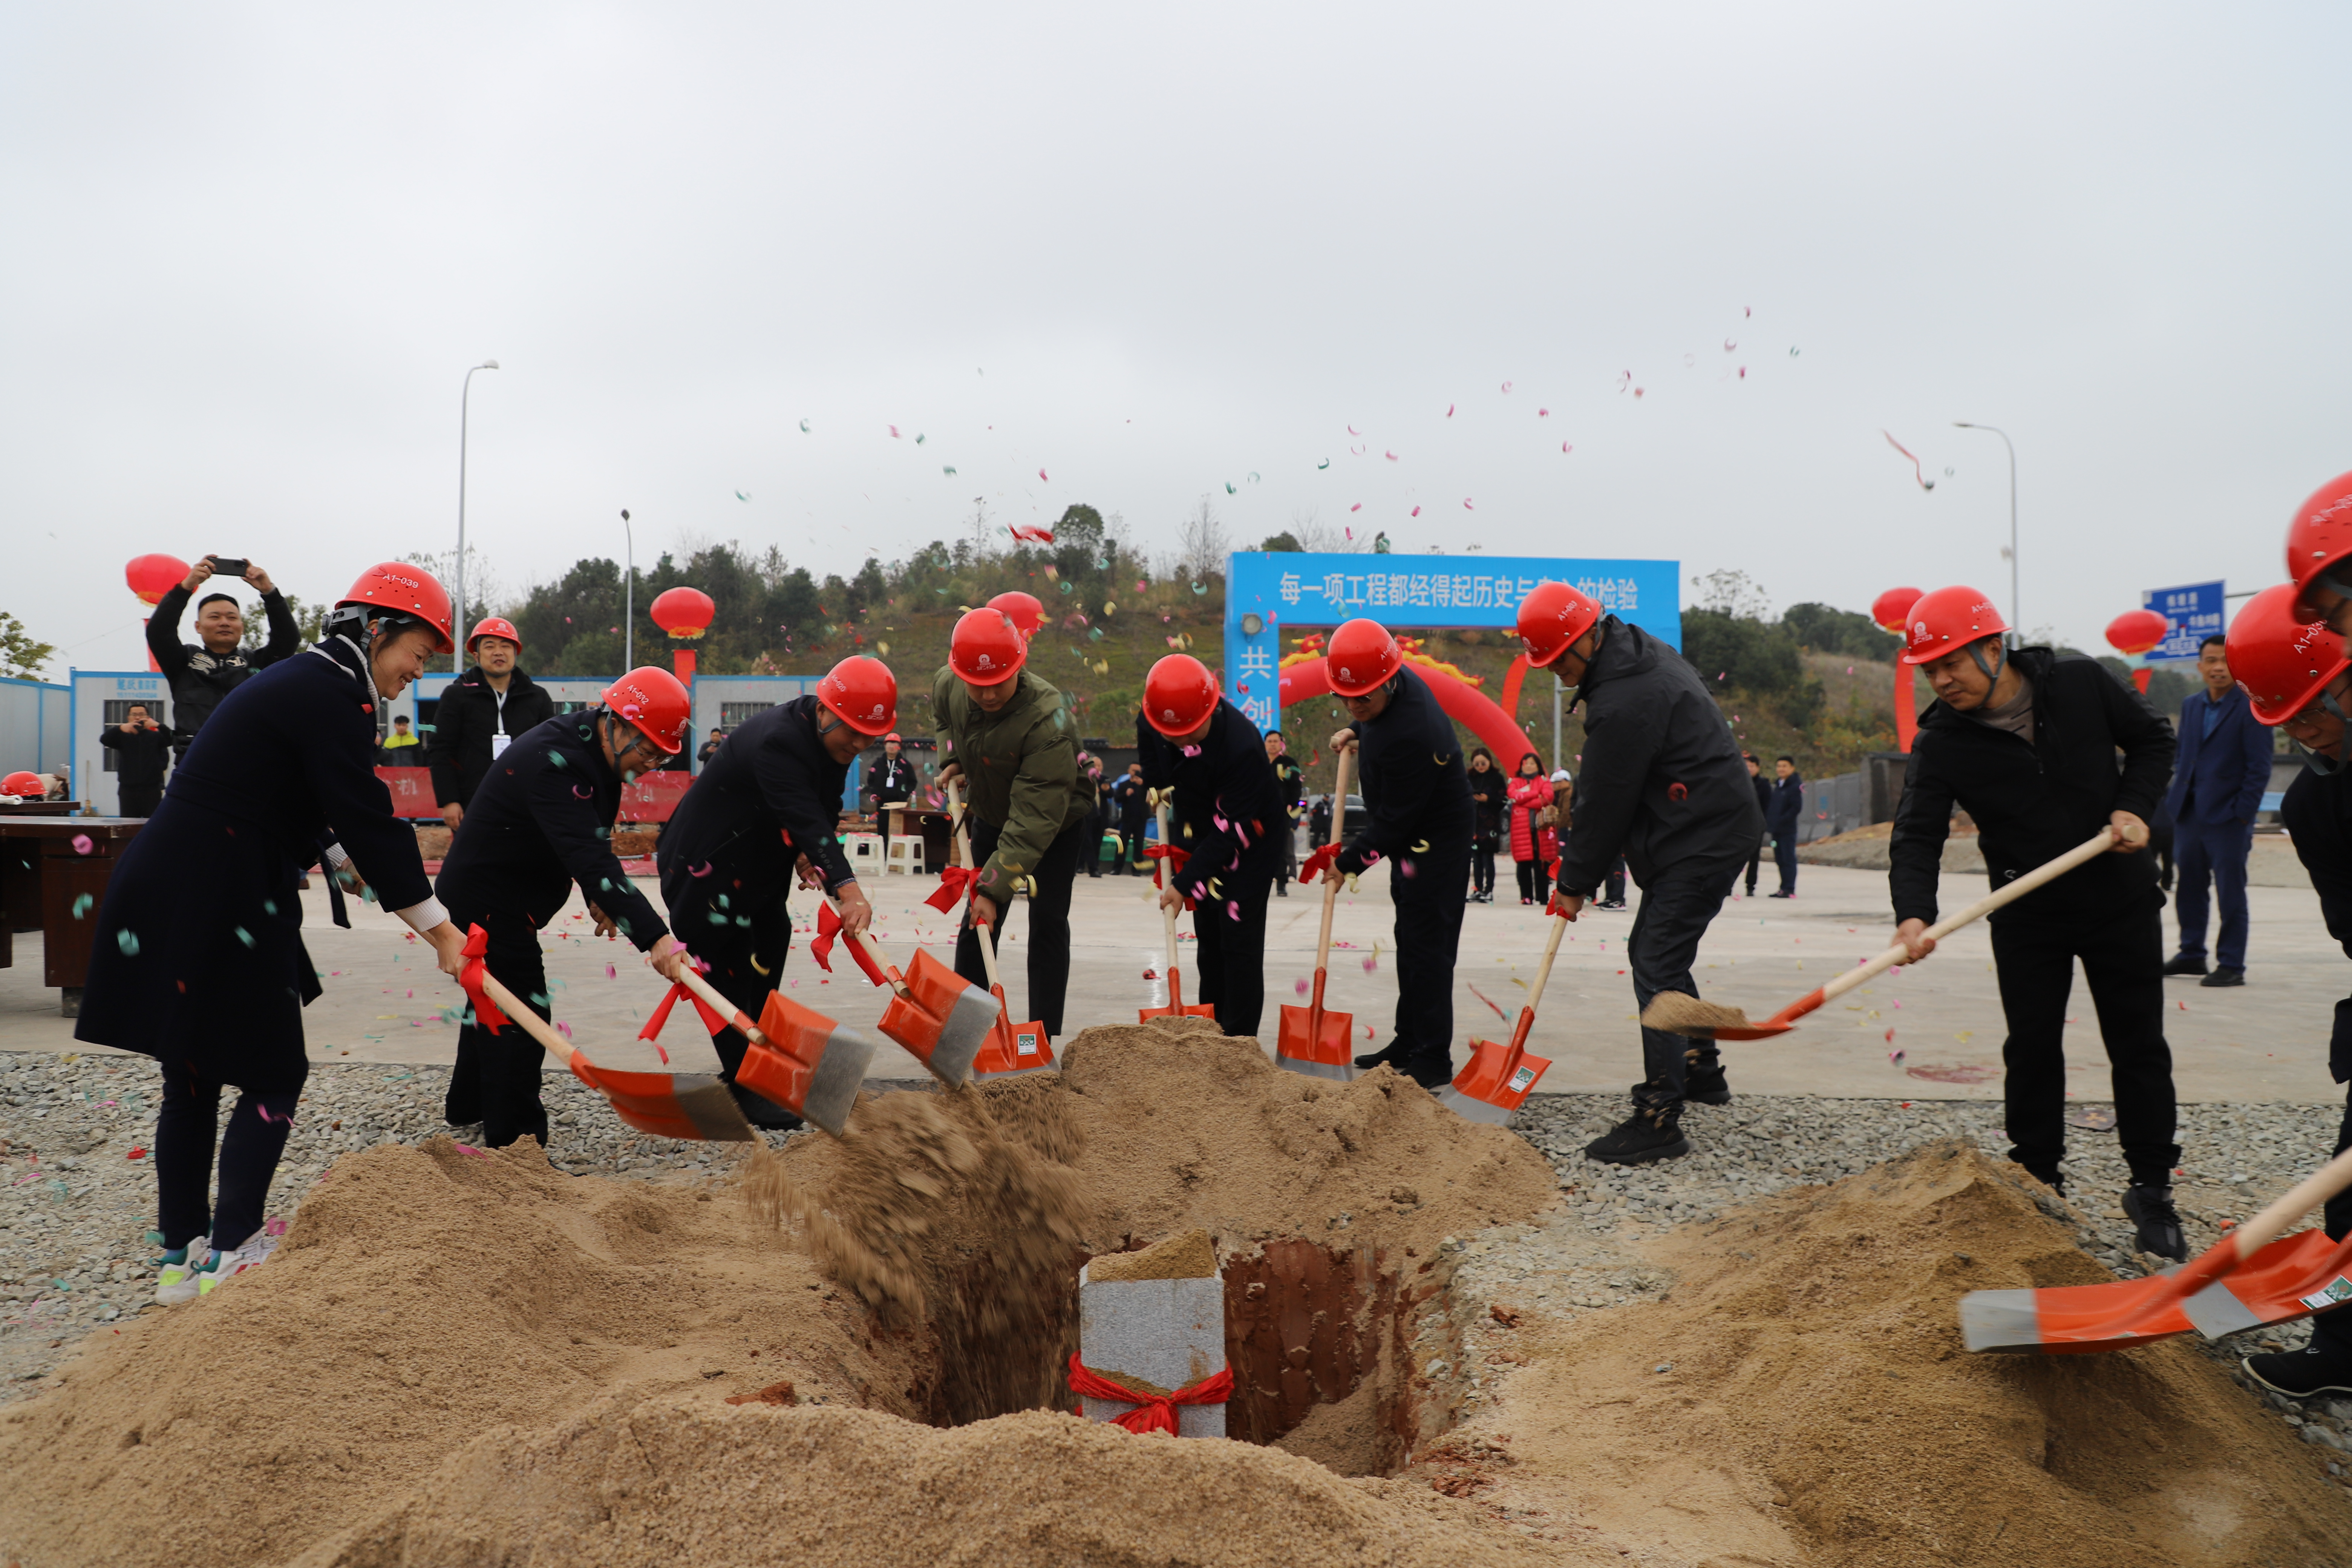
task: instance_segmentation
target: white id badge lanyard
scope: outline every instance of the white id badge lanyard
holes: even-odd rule
[[[490,740],[492,759],[497,760],[510,744],[511,737],[505,731],[503,724],[503,708],[506,693],[493,691],[496,703],[498,729]]]

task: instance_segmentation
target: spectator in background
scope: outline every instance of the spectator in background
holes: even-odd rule
[[[466,646],[478,663],[445,689],[436,710],[435,739],[425,753],[445,825],[455,830],[495,758],[518,736],[555,717],[553,700],[519,668],[520,635],[507,619],[488,616],[477,624]]]
[[[143,703],[131,704],[124,721],[101,732],[100,746],[115,754],[119,804],[118,816],[142,818],[152,816],[163,795],[170,741]]]
[[[1113,786],[1110,794],[1117,805],[1122,862],[1127,875],[1141,875],[1145,847],[1144,826],[1150,808],[1149,793],[1141,763],[1130,763],[1128,774]]]
[[[217,557],[208,555],[194,564],[186,579],[162,595],[146,627],[148,648],[173,689],[173,749],[181,757],[221,700],[257,672],[299,651],[299,632],[289,607],[263,568],[247,563],[228,563],[240,570],[238,578],[261,592],[269,637],[260,649],[248,653],[241,647],[247,623],[237,601],[227,593],[213,593],[195,604],[196,646],[179,643],[177,624],[192,595],[215,576]]]
[[[409,716],[401,713],[394,718],[392,731],[380,749],[379,766],[424,766],[424,756],[420,747],[420,737],[415,733]]]
[[[2255,720],[2246,693],[2231,675],[2223,637],[2206,637],[2200,649],[2199,670],[2207,689],[2184,700],[2177,731],[2179,754],[2163,810],[2173,822],[2173,847],[2180,881],[2174,902],[2179,927],[2179,951],[2164,968],[2166,975],[2202,975],[2205,987],[2242,985],[2249,919],[2246,890],[2252,829],[2271,775],[2272,732]],[[2220,928],[2213,971],[2206,973],[2208,886],[2213,886],[2220,908]]]
[[[726,738],[729,731],[723,727],[714,727],[705,742],[696,752],[697,765],[707,765],[716,754]]]
[[[1752,752],[1742,752],[1742,758],[1752,783],[1759,813],[1769,823],[1773,783],[1762,776],[1760,760]],[[1766,835],[1760,836],[1750,856],[1746,873],[1745,897],[1756,897],[1761,856],[1769,836],[1768,831]]]
[[[1282,864],[1276,879],[1276,896],[1286,899],[1289,881],[1297,876],[1297,863],[1296,837],[1304,797],[1304,771],[1286,752],[1286,739],[1279,729],[1267,731],[1264,738],[1266,753],[1274,767],[1286,816],[1278,830],[1282,844]]]
[[[1495,857],[1500,845],[1505,802],[1504,798],[1505,780],[1495,766],[1491,752],[1483,746],[1473,751],[1467,766],[1474,814],[1472,857],[1472,886],[1467,901],[1488,903],[1493,902]]]
[[[1082,749],[1077,754],[1080,789],[1088,792],[1092,804],[1087,821],[1088,843],[1080,852],[1088,876],[1098,879],[1101,874],[1102,849],[1109,810],[1108,793],[1105,784],[1101,759]]]
[[[1780,880],[1780,888],[1769,897],[1781,899],[1793,899],[1797,872],[1796,850],[1802,809],[1802,782],[1792,758],[1784,754],[1775,759],[1775,776],[1766,811],[1766,826],[1773,839],[1775,858]]]
[[[1509,835],[1522,906],[1546,903],[1550,890],[1549,860],[1541,854],[1540,835],[1546,830],[1538,825],[1537,818],[1553,805],[1555,790],[1544,774],[1538,755],[1531,751],[1521,757],[1517,776],[1505,787],[1509,808]]]
[[[1316,799],[1308,811],[1307,819],[1310,850],[1322,847],[1330,842],[1333,814],[1332,798],[1328,793]]]
[[[888,861],[888,846],[892,826],[889,807],[911,801],[919,782],[914,763],[903,755],[901,736],[894,732],[884,736],[884,756],[881,765],[876,769],[866,795],[873,802],[886,867]]]

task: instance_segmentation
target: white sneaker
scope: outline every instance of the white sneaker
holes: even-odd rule
[[[207,1237],[197,1237],[184,1248],[183,1258],[175,1263],[167,1257],[159,1263],[154,1300],[161,1304],[176,1304],[195,1299],[201,1292],[197,1276],[211,1258],[211,1248]]]
[[[210,1262],[196,1277],[196,1288],[198,1295],[207,1295],[222,1282],[266,1262],[278,1246],[286,1227],[284,1220],[271,1220],[237,1247],[215,1254]]]

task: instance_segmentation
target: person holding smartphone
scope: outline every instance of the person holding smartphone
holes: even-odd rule
[[[146,626],[148,647],[173,690],[173,750],[181,759],[220,700],[256,672],[299,652],[299,632],[288,604],[265,570],[248,561],[208,555],[196,562],[184,580],[163,594]],[[228,593],[214,592],[196,601],[195,613],[196,645],[181,644],[177,626],[192,596],[214,579],[247,583],[260,594],[269,632],[263,647],[248,653],[242,646],[247,622],[239,602]]]
[[[131,703],[123,722],[109,728],[100,735],[100,746],[115,754],[120,816],[142,818],[152,816],[163,795],[170,741],[144,703]]]

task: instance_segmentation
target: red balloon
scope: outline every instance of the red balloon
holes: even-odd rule
[[[1922,595],[1922,591],[1913,587],[1899,587],[1884,592],[1874,600],[1870,612],[1873,622],[1885,631],[1899,633],[1905,630],[1910,608]]]
[[[2126,655],[2136,656],[2152,649],[2164,640],[2171,628],[2168,618],[2158,612],[2145,608],[2127,612],[2115,618],[2106,627],[2105,636],[2111,646]]]
[[[125,567],[126,582],[131,592],[143,603],[152,606],[171,588],[185,579],[190,570],[187,563],[166,554],[150,553],[131,559]]]
[[[656,624],[675,638],[696,638],[704,635],[716,614],[716,605],[708,595],[691,587],[681,586],[669,589],[656,597],[649,607],[648,615]]]

